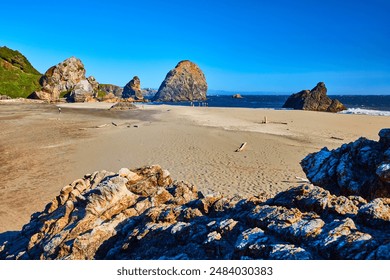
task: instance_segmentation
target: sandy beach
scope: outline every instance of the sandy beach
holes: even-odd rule
[[[78,108],[73,108],[72,104],[61,104],[61,114],[56,105],[5,103],[0,104],[0,171],[2,178],[0,185],[0,232],[20,230],[22,225],[28,222],[31,214],[42,210],[46,204],[54,198],[62,187],[85,174],[98,170],[118,171],[122,167],[135,168],[156,163],[169,170],[174,179],[188,181],[197,185],[203,193],[220,192],[227,195],[237,194],[244,196],[266,193],[270,196],[301,183],[299,177],[305,177],[299,163],[307,154],[325,147],[332,149],[363,136],[378,141],[378,130],[389,126],[390,117],[380,116],[349,115],[303,111],[169,106],[165,105],[138,105],[140,109],[125,111],[109,111],[104,103],[77,104]],[[234,152],[244,142],[248,143],[242,152]],[[264,117],[267,117],[268,124],[263,124]]]

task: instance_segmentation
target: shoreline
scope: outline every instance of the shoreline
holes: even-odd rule
[[[305,177],[299,163],[307,154],[317,151],[326,146],[331,150],[362,136],[378,141],[377,132],[390,123],[390,117],[382,116],[352,115],[290,110],[269,110],[242,108],[224,108],[159,105],[139,105],[139,109],[124,111],[112,111],[92,108],[86,109],[63,108],[62,113],[58,113],[57,104],[17,104],[0,105],[0,125],[1,161],[7,163],[1,166],[1,173],[5,174],[0,189],[0,232],[18,229],[29,220],[30,214],[43,209],[46,203],[54,198],[62,187],[85,174],[102,170],[118,170],[123,167],[136,168],[141,166],[157,164],[170,171],[173,178],[194,183],[205,194],[218,192],[228,195],[238,194],[244,196],[265,193],[270,196],[299,184],[297,177]],[[248,146],[241,152],[234,152],[245,141]],[[265,114],[269,123],[261,124]]]

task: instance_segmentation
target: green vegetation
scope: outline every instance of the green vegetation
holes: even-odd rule
[[[20,52],[12,50],[6,47],[0,47],[0,94],[8,95],[13,98],[22,97],[26,97],[36,90],[40,90],[39,80],[41,75]]]
[[[102,99],[107,93],[104,91],[99,89],[97,94],[97,98],[100,99]]]

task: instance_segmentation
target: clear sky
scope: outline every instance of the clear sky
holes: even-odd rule
[[[390,1],[386,0],[328,0],[324,1],[304,0],[272,0],[268,1],[254,0],[216,1],[208,0],[185,0],[89,1],[23,1],[14,0],[1,2],[0,33],[0,44],[21,51],[42,74],[50,67],[71,56],[76,56],[82,60],[87,70],[87,75],[93,75],[101,83],[111,83],[123,86],[136,74],[140,77],[142,87],[158,88],[167,73],[181,60],[188,59],[198,64],[205,74],[210,89],[234,91],[266,91],[290,93],[314,87],[317,82],[325,81],[329,94],[390,94]]]

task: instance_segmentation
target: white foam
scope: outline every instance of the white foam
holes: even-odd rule
[[[339,112],[342,114],[354,114],[365,115],[382,116],[390,116],[390,111],[385,111],[373,110],[357,108],[352,108]]]

